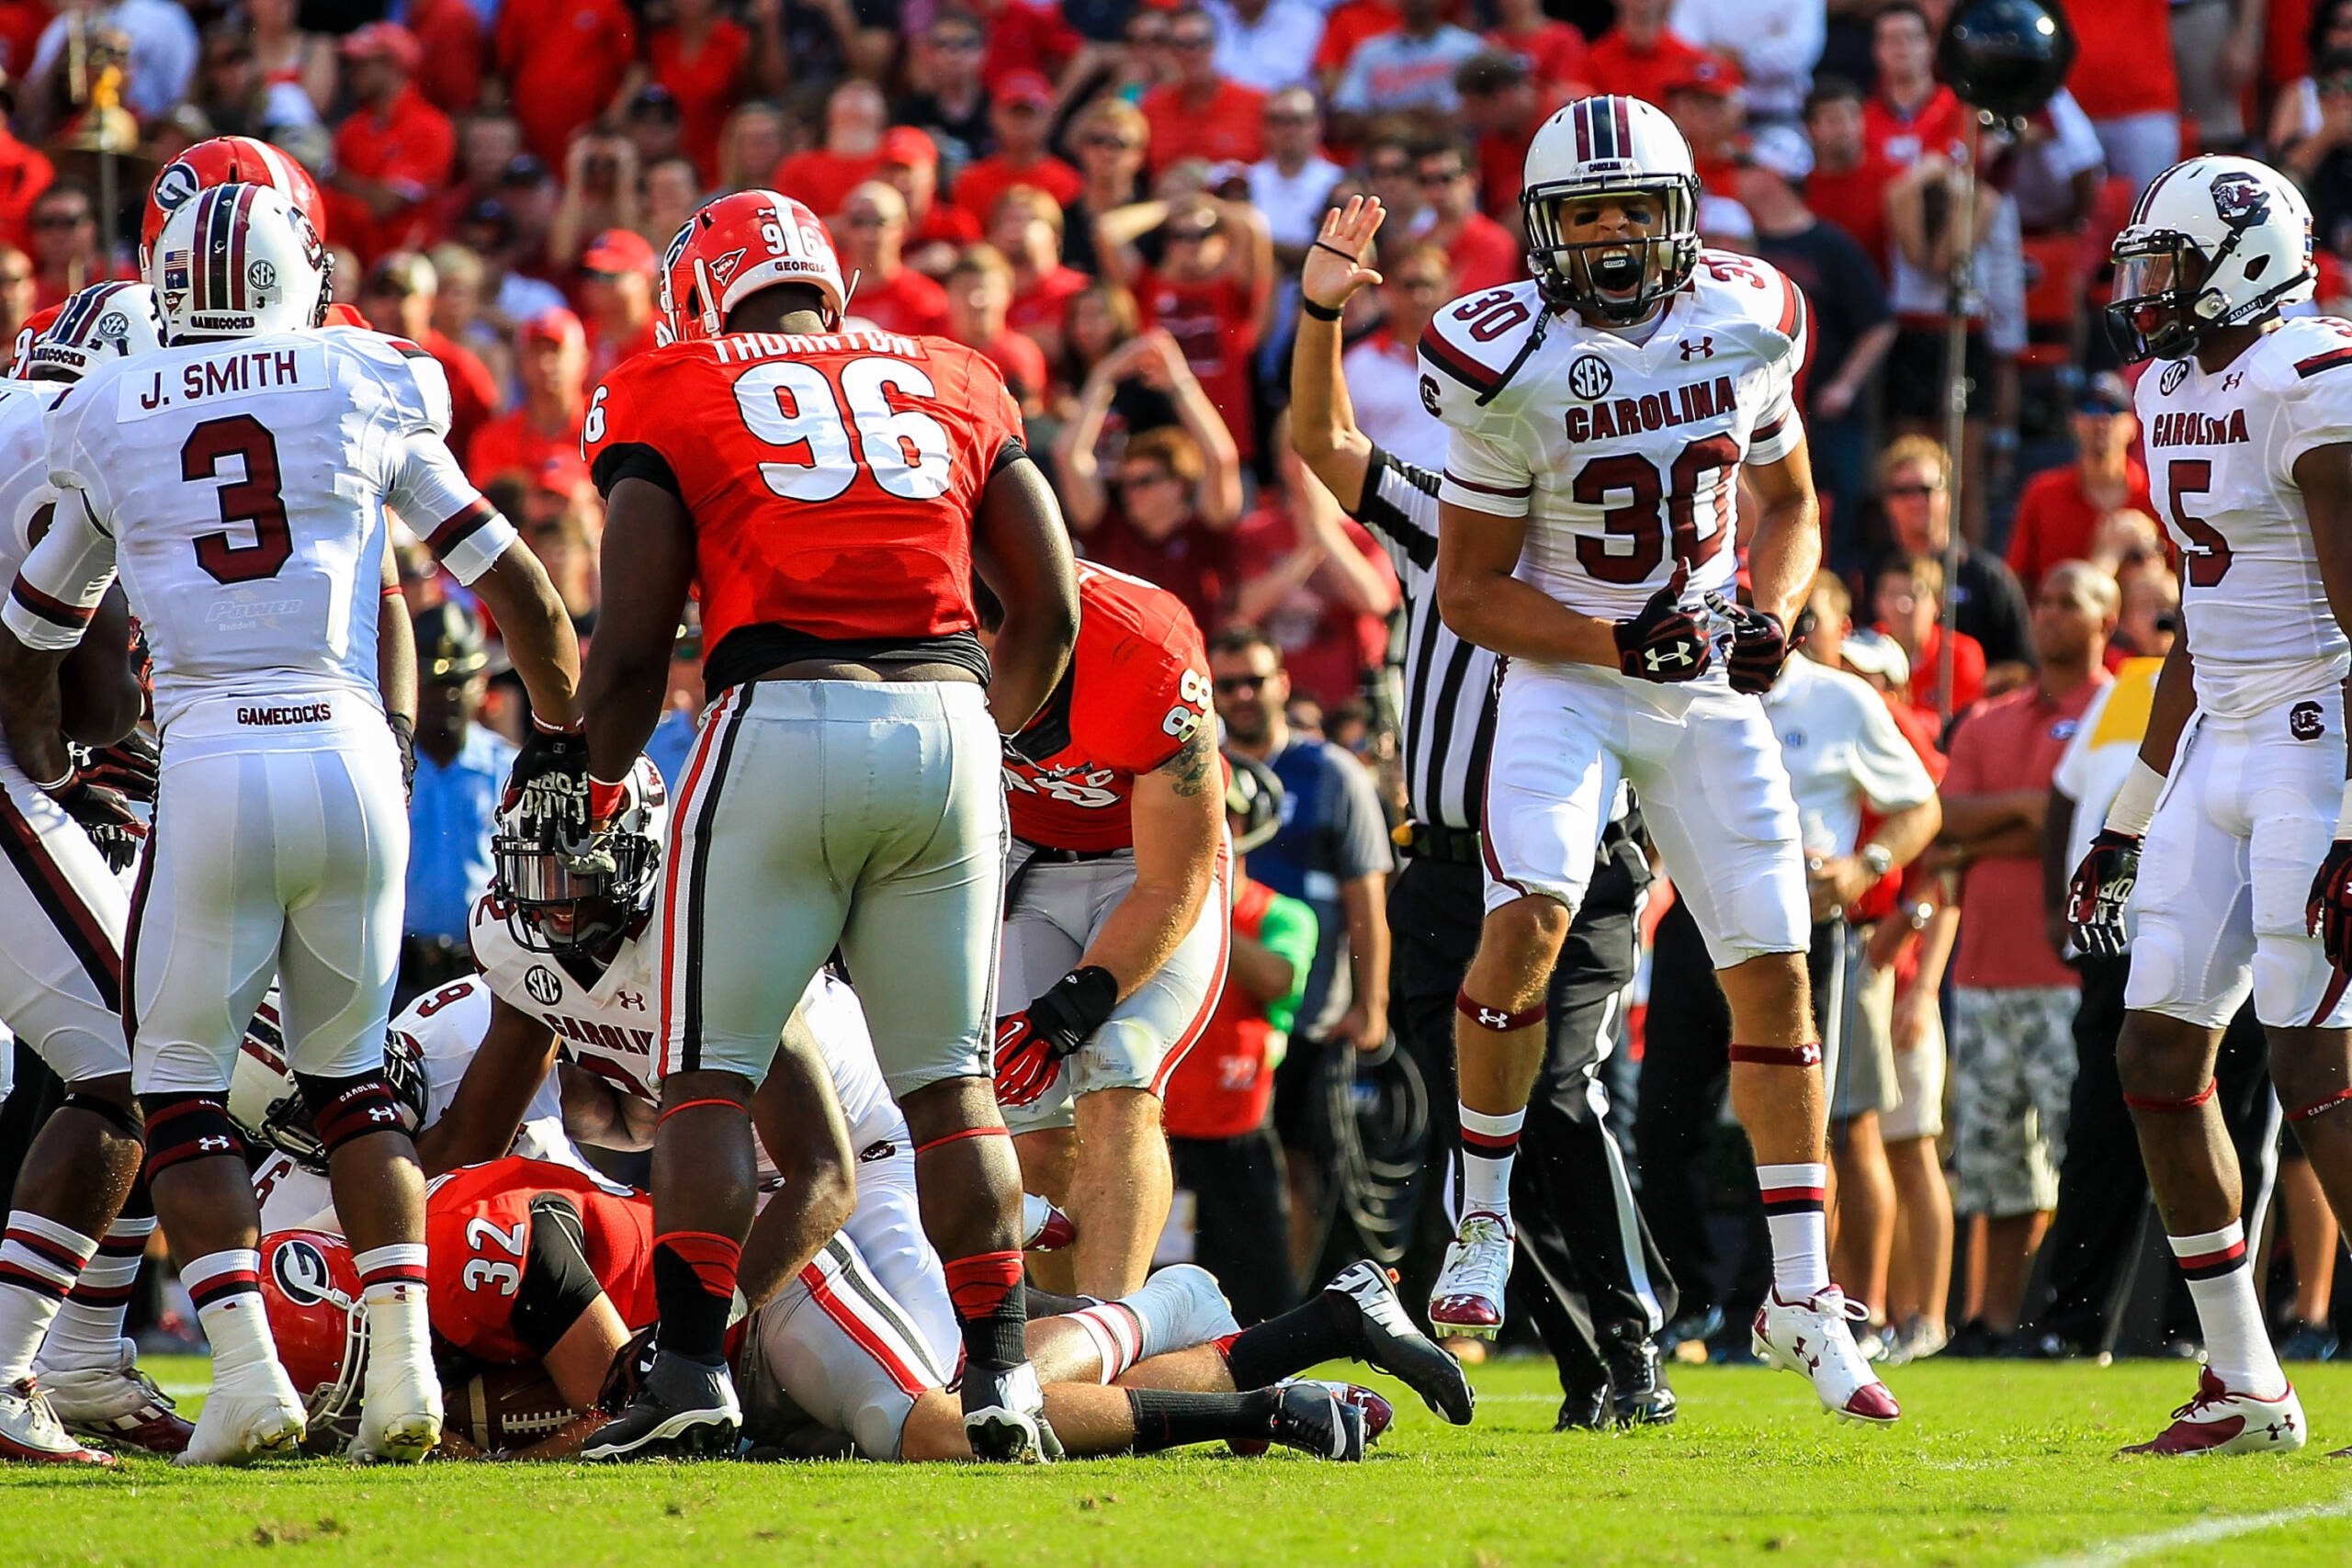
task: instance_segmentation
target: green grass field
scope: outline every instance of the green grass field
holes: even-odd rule
[[[194,1475],[140,1460],[111,1474],[0,1470],[0,1562],[27,1563],[514,1564],[903,1563],[931,1565],[1446,1564],[1467,1568],[1546,1563],[2017,1564],[2128,1562],[2339,1568],[2352,1561],[2352,1461],[2326,1460],[2321,1449],[2352,1442],[2352,1365],[2306,1368],[2301,1386],[2320,1441],[2292,1460],[2118,1461],[2114,1449],[2149,1435],[2194,1382],[2181,1363],[2055,1366],[1936,1361],[1891,1377],[1911,1415],[1893,1432],[1834,1426],[1793,1377],[1755,1370],[1677,1368],[1685,1415],[1674,1428],[1619,1437],[1550,1434],[1556,1394],[1544,1364],[1516,1360],[1478,1369],[1479,1420],[1469,1429],[1447,1427],[1414,1403],[1363,1466],[1328,1466],[1284,1454],[1247,1461],[1214,1450],[1014,1472],[843,1464],[539,1467],[442,1464],[396,1472],[318,1461]],[[200,1362],[165,1362],[155,1369],[168,1384],[201,1383]]]

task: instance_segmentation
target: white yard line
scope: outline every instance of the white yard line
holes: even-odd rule
[[[2352,1516],[2352,1496],[2334,1503],[2312,1505],[2262,1514],[2225,1517],[2167,1530],[2109,1541],[2077,1553],[2041,1560],[2029,1568],[2111,1568],[2169,1549],[2202,1545],[2299,1522]]]

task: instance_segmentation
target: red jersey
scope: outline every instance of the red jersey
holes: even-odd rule
[[[351,115],[338,130],[334,143],[338,165],[350,175],[386,185],[412,199],[413,205],[390,217],[377,220],[362,202],[335,191],[328,192],[330,220],[337,243],[349,245],[369,263],[388,250],[430,243],[433,225],[432,196],[448,179],[458,148],[451,120],[413,86],[404,89],[387,107],[381,118],[368,109]]]
[[[706,681],[715,691],[784,660],[849,643],[867,656],[959,637],[978,665],[971,587],[971,517],[989,474],[1024,439],[1021,414],[995,366],[973,349],[941,339],[854,332],[816,336],[747,334],[674,344],[623,362],[594,393],[581,448],[604,494],[625,475],[645,479],[674,492],[693,518],[707,654]]]
[[[486,486],[502,473],[518,470],[535,477],[549,457],[570,457],[580,441],[581,426],[575,423],[569,430],[554,432],[544,431],[534,423],[526,406],[480,426],[468,444],[465,456],[465,473],[479,487]]]
[[[840,154],[820,148],[792,154],[780,161],[770,175],[771,187],[801,202],[821,220],[829,220],[841,213],[851,192],[859,185],[878,176],[881,166],[880,152],[865,154]]]
[[[2174,51],[2168,45],[2171,0],[2101,0],[2098,4],[2068,6],[2065,11],[2076,35],[2077,53],[2066,85],[2087,117],[2096,121],[2147,113],[2175,113],[2182,107]]]
[[[1916,112],[1905,115],[1881,94],[1867,99],[1863,108],[1865,163],[1883,165],[1892,173],[1908,170],[1923,157],[1930,154],[1950,158],[1969,146],[1973,130],[1973,113],[1961,104],[1949,87],[1939,85]]]
[[[1816,168],[1805,182],[1805,202],[1818,219],[1843,231],[1863,249],[1883,281],[1888,273],[1892,251],[1885,209],[1885,190],[1897,170],[1867,153],[1853,169],[1838,174]]]
[[[1581,82],[1588,47],[1584,33],[1567,22],[1546,19],[1530,34],[1515,35],[1498,28],[1487,32],[1485,39],[1493,47],[1517,54],[1526,61],[1536,81],[1548,87],[1566,86]]]
[[[1173,594],[1138,579],[1080,561],[1079,632],[1068,674],[1039,714],[1012,741],[1027,760],[1006,759],[1007,790],[1012,832],[1024,840],[1056,850],[1101,851],[1132,847],[1131,797],[1135,777],[1163,766],[1209,717],[1211,687],[1201,631],[1187,609]]]
[[[726,119],[743,96],[744,68],[752,51],[752,37],[737,23],[721,17],[713,22],[699,49],[689,56],[679,30],[675,27],[658,28],[650,39],[648,52],[653,80],[670,90],[680,110],[682,149],[693,159],[706,186],[718,183],[719,141]]]
[[[1189,367],[1224,419],[1244,462],[1254,455],[1254,431],[1250,393],[1249,363],[1255,345],[1251,300],[1247,288],[1225,273],[1202,280],[1180,280],[1146,267],[1138,276],[1135,291],[1145,326],[1165,329],[1183,350]]]
[[[911,336],[942,335],[947,331],[948,310],[944,289],[932,279],[904,265],[886,278],[872,274],[859,278],[847,312],[885,333]]]
[[[1066,205],[1075,201],[1083,190],[1083,179],[1073,167],[1048,154],[1023,165],[1014,165],[1001,153],[972,163],[956,176],[954,188],[954,205],[979,224],[986,225],[997,201],[1007,191],[1023,185],[1042,190],[1058,203]]]
[[[561,168],[572,135],[594,121],[610,105],[637,52],[633,19],[623,0],[505,0],[499,11],[494,40],[496,71],[508,85],[509,108],[523,128],[529,149],[551,168]]]
[[[551,1195],[570,1204],[582,1220],[583,1255],[608,1299],[632,1332],[655,1321],[657,1314],[650,1261],[653,1229],[650,1197],[614,1186],[571,1168],[515,1156],[450,1171],[428,1185],[426,1205],[427,1283],[431,1325],[435,1336],[466,1353],[497,1364],[527,1364],[541,1359],[514,1331],[512,1316],[530,1256],[534,1201]]]
[[[1662,108],[1668,85],[1679,79],[1694,65],[1711,56],[1669,30],[1661,30],[1646,50],[1634,45],[1622,27],[1611,30],[1589,46],[1583,62],[1584,77],[1597,93],[1620,95],[1640,98]]]
[[[1266,95],[1244,85],[1221,79],[1207,101],[1197,106],[1189,102],[1181,85],[1170,83],[1146,92],[1138,106],[1149,127],[1148,160],[1154,176],[1185,158],[1201,158],[1212,162],[1255,163],[1264,156],[1263,117]]]

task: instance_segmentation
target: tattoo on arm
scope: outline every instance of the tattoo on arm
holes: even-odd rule
[[[1216,784],[1218,771],[1215,759],[1216,753],[1211,739],[1211,727],[1204,720],[1161,770],[1169,775],[1179,796],[1190,798],[1197,796]]]

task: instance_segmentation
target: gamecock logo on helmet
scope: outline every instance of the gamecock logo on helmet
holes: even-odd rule
[[[2262,221],[2267,216],[2268,197],[2258,183],[2246,174],[2233,172],[2218,175],[2211,184],[2211,191],[2217,214],[2226,224],[2240,227]]]

